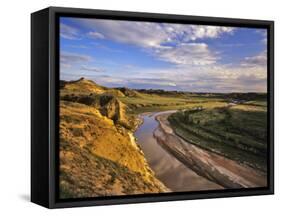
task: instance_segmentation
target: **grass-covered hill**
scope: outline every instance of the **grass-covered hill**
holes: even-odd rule
[[[136,126],[137,120],[133,115],[127,115],[127,106],[118,99],[116,95],[123,96],[121,91],[114,89],[110,89],[100,86],[93,82],[85,79],[81,79],[77,81],[67,82],[62,82],[60,92],[61,97],[60,106],[60,198],[74,198],[129,194],[157,193],[166,191],[167,189],[154,175],[147,164],[142,152],[135,142],[132,132]]]
[[[169,120],[176,134],[188,141],[202,148],[215,152],[224,156],[260,170],[266,172],[267,166],[267,110],[266,101],[258,97],[258,101],[248,101],[242,104],[232,105],[226,107],[210,109],[189,109],[180,111],[170,116],[168,120]]]
[[[92,80],[88,80],[82,77],[82,78],[79,79],[74,81],[60,81],[60,88],[62,89],[61,93],[62,95],[69,94],[82,94],[86,95],[91,94],[100,94],[104,93],[113,95],[119,97],[125,96],[124,95],[122,92],[117,89],[109,88],[99,85],[93,81]]]

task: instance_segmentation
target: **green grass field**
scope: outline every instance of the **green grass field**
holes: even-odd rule
[[[150,94],[146,94],[142,93],[139,97],[119,97],[117,98],[129,107],[131,113],[136,114],[147,112],[153,112],[169,110],[176,110],[189,108],[193,107],[200,106],[207,108],[214,107],[222,107],[227,105],[226,100],[219,98],[209,98],[198,96],[182,95],[178,96],[164,95]]]
[[[267,120],[266,101],[252,101],[248,103],[218,108],[189,109],[177,112],[169,117],[169,120],[176,134],[189,142],[211,151],[215,152],[227,157],[263,171],[266,171],[267,137]]]

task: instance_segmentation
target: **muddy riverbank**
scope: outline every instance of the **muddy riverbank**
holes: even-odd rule
[[[198,147],[187,142],[174,134],[167,119],[170,113],[156,115],[155,117],[159,124],[159,125],[153,134],[159,144],[173,155],[186,166],[195,172],[199,175],[217,184],[226,188],[237,188],[260,187],[264,187],[267,183],[266,179],[266,175],[260,173],[249,167],[242,165],[235,161],[226,158],[216,154],[202,149]]]
[[[223,189],[223,187],[197,174],[191,169],[189,168],[172,154],[160,145],[155,138],[153,133],[159,126],[159,124],[155,118],[156,116],[161,115],[166,115],[176,111],[164,111],[166,112],[151,113],[141,114],[142,123],[133,135],[137,138],[137,143],[141,148],[148,163],[150,167],[153,171],[158,179],[167,187],[172,191],[193,191],[206,190]]]

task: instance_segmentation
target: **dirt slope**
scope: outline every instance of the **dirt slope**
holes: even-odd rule
[[[100,100],[92,104],[78,99],[81,97],[81,91],[90,91],[95,86],[90,86],[91,82],[87,82],[87,90],[78,88],[75,84],[81,85],[81,81],[77,82],[66,83],[62,89],[60,109],[60,198],[67,198],[90,197],[112,195],[154,193],[169,191],[154,175],[147,163],[140,148],[137,146],[132,135],[132,128],[129,119],[126,115],[126,106],[113,96],[102,104]],[[67,85],[71,85],[73,100],[63,100],[65,93],[71,88]],[[91,97],[107,93],[105,88],[102,93],[92,92]],[[76,95],[75,92],[76,87],[80,90]],[[87,80],[81,80],[84,84]]]

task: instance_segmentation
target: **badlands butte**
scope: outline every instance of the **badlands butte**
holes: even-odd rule
[[[142,116],[155,114],[155,119],[159,124],[153,133],[154,138],[165,151],[201,178],[214,183],[216,189],[232,188],[257,187],[266,186],[267,137],[266,132],[267,113],[266,94],[262,93],[231,93],[227,94],[203,93],[197,93],[144,89],[135,90],[126,88],[109,88],[99,85],[93,81],[82,78],[75,81],[60,81],[60,157],[59,170],[60,198],[73,198],[170,192],[175,191],[172,186],[153,170],[142,149],[141,145],[135,137],[135,133],[143,122]],[[194,179],[189,180],[185,183],[192,185]],[[199,190],[208,190],[208,187],[203,187]]]

